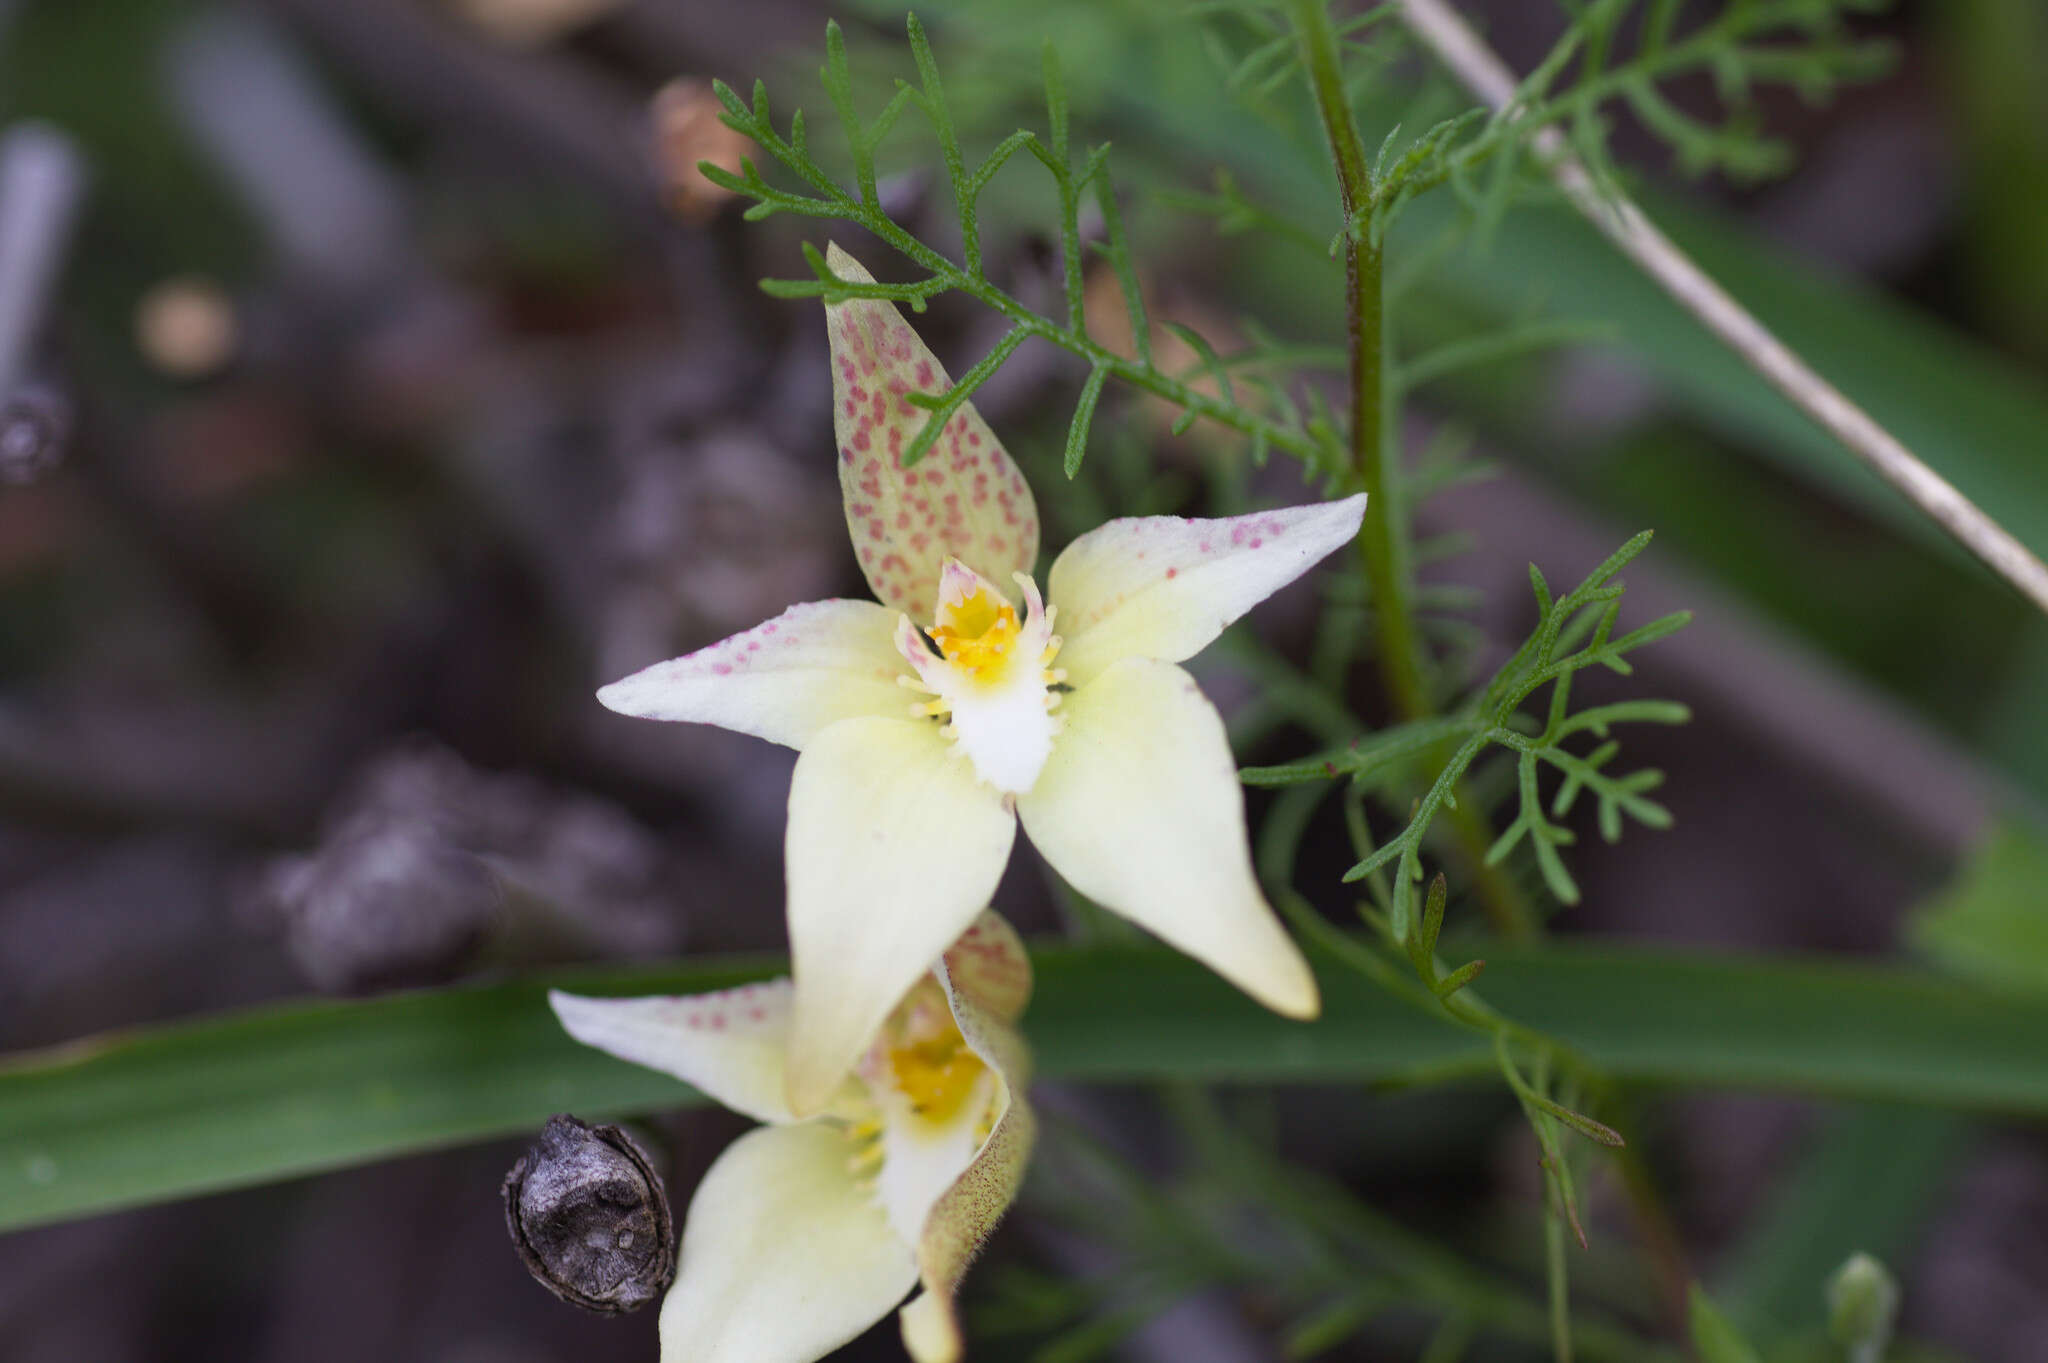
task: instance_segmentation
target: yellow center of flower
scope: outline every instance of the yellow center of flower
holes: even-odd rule
[[[1014,608],[985,589],[978,589],[943,612],[944,620],[928,632],[947,660],[980,678],[1001,665],[1011,652],[1021,630]]]
[[[919,1115],[934,1122],[944,1122],[956,1115],[972,1093],[986,1066],[955,1031],[950,1038],[939,1038],[892,1050],[889,1059],[895,1085]]]
[[[974,1092],[987,1066],[966,1043],[937,985],[928,977],[904,1002],[885,1041],[889,1082],[920,1118],[942,1123],[956,1116]]]
[[[898,619],[895,647],[916,674],[904,683],[932,697],[911,706],[913,715],[942,721],[940,734],[973,763],[978,779],[1005,795],[1029,792],[1048,758],[1062,723],[1055,713],[1064,673],[1050,665],[1062,642],[1052,631],[1054,608],[1045,604],[1035,584],[1023,574],[1012,574],[1024,597],[1016,607],[994,586],[957,560],[949,560],[941,574],[933,624],[921,630],[906,614]]]

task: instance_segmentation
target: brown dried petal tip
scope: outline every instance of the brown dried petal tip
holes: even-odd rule
[[[617,1126],[591,1126],[563,1113],[550,1117],[537,1143],[511,1168],[503,1187],[508,1228],[517,1250],[534,1278],[562,1300],[595,1312],[624,1315],[662,1296],[676,1272],[674,1225],[664,1185],[640,1146]]]

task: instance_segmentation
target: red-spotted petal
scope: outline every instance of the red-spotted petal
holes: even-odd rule
[[[1031,961],[1015,929],[1000,915],[988,909],[944,953],[945,982],[951,991],[967,998],[999,1022],[1016,1023],[1029,1000],[1033,984]]]
[[[821,730],[842,719],[865,715],[903,716],[910,702],[895,680],[905,672],[893,641],[891,612],[869,601],[832,600],[795,605],[774,619],[691,654],[654,665],[599,690],[597,699],[615,712],[646,718],[711,724],[801,749]]]
[[[1192,657],[1253,606],[1305,573],[1318,561],[1356,535],[1367,506],[1364,493],[1346,499],[1213,520],[1156,517],[1113,520],[1075,539],[1052,565],[1045,595],[1058,612],[1065,643],[1058,662],[1077,688],[1122,658],[1143,657],[1173,663]]]
[[[962,405],[922,459],[907,469],[901,464],[904,453],[931,416],[908,400],[911,393],[942,395],[952,384],[937,359],[890,302],[855,298],[826,308],[833,369],[835,430],[845,511],[857,558],[879,600],[929,625],[942,566],[950,555],[994,582],[1007,582],[1013,572],[1030,570],[1036,560],[1039,528],[1035,503],[1023,476],[970,402]],[[835,244],[826,257],[835,274],[850,282],[873,282],[870,273]]]

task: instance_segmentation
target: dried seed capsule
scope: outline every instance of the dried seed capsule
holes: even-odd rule
[[[595,1312],[621,1315],[644,1306],[664,1293],[676,1271],[674,1226],[665,1188],[644,1150],[616,1125],[592,1126],[564,1113],[550,1117],[537,1143],[511,1168],[503,1187],[508,1228],[516,1248],[533,1277],[562,1300]]]

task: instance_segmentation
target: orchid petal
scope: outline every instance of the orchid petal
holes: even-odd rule
[[[895,680],[906,671],[892,640],[896,614],[870,601],[831,600],[795,605],[775,619],[686,656],[656,664],[598,691],[598,700],[616,712],[647,718],[712,724],[800,749],[820,730],[840,720],[862,715],[904,716],[911,702]]]
[[[727,1108],[766,1123],[794,1122],[785,1097],[785,1056],[792,992],[789,979],[780,978],[729,990],[691,996],[652,996],[629,998],[591,998],[551,990],[548,1000],[562,1024],[573,1038],[619,1058],[676,1076]]]
[[[1073,685],[1081,686],[1120,659],[1138,656],[1173,663],[1192,657],[1253,606],[1302,575],[1319,560],[1357,534],[1367,504],[1364,493],[1342,500],[1212,520],[1154,517],[1113,520],[1075,539],[1052,565],[1046,589],[1066,641],[1058,660]]]
[[[681,1242],[681,1271],[661,1310],[661,1363],[812,1363],[857,1336],[894,1307],[917,1281],[913,1256],[849,1166],[855,1148],[842,1131],[825,1122],[755,1129],[732,1144],[709,1169],[691,1201]]]
[[[984,1117],[997,1102],[1002,1085],[994,1073],[982,1072],[956,1108],[941,1121],[919,1115],[901,1093],[885,1093],[882,1104],[881,1163],[875,1193],[896,1232],[906,1245],[917,1245],[934,1207],[971,1165],[982,1145]]]
[[[976,1000],[975,986],[989,983],[988,962],[1014,949],[1020,959],[1023,949],[1008,924],[992,913],[984,915],[974,931],[935,968],[962,1036],[988,1067],[995,1084],[986,1135],[971,1160],[929,1210],[915,1245],[923,1292],[901,1310],[900,1324],[906,1348],[917,1363],[953,1363],[961,1356],[961,1336],[953,1302],[961,1278],[993,1228],[1014,1199],[1024,1174],[1035,1132],[1035,1116],[1021,1096],[1029,1081],[1029,1055],[1016,1030]],[[1014,981],[1014,971],[1003,970],[1002,979]],[[1015,998],[1014,985],[998,993]]]
[[[970,402],[962,404],[918,464],[904,469],[901,458],[931,415],[908,400],[911,393],[943,395],[952,385],[940,363],[889,301],[850,299],[826,307],[833,368],[835,433],[848,527],[862,570],[882,603],[928,624],[943,562],[952,555],[995,582],[1032,568],[1036,559],[1039,525],[1034,499],[1017,467]],[[828,249],[827,262],[839,279],[872,284],[873,276],[835,244]]]
[[[949,993],[962,995],[1000,1022],[1014,1024],[1023,1012],[1032,991],[1033,979],[1029,955],[1014,928],[1000,915],[991,910],[983,912],[943,955],[942,981]]]
[[[790,1107],[802,1116],[820,1111],[897,1003],[985,906],[1002,872],[1014,837],[1015,819],[1002,796],[978,781],[970,763],[952,752],[934,723],[857,717],[832,726],[817,736],[798,761],[791,789],[786,847],[787,902],[795,991],[788,1077]]]
[[[1221,719],[1184,670],[1170,664],[1135,657],[1119,662],[1066,698],[1066,728],[1037,785],[1016,803],[1026,831],[1045,858],[1074,888],[1202,961],[1273,1010],[1299,1019],[1315,1016],[1320,1004],[1313,974],[1256,886],[1246,840],[1242,794]]]

